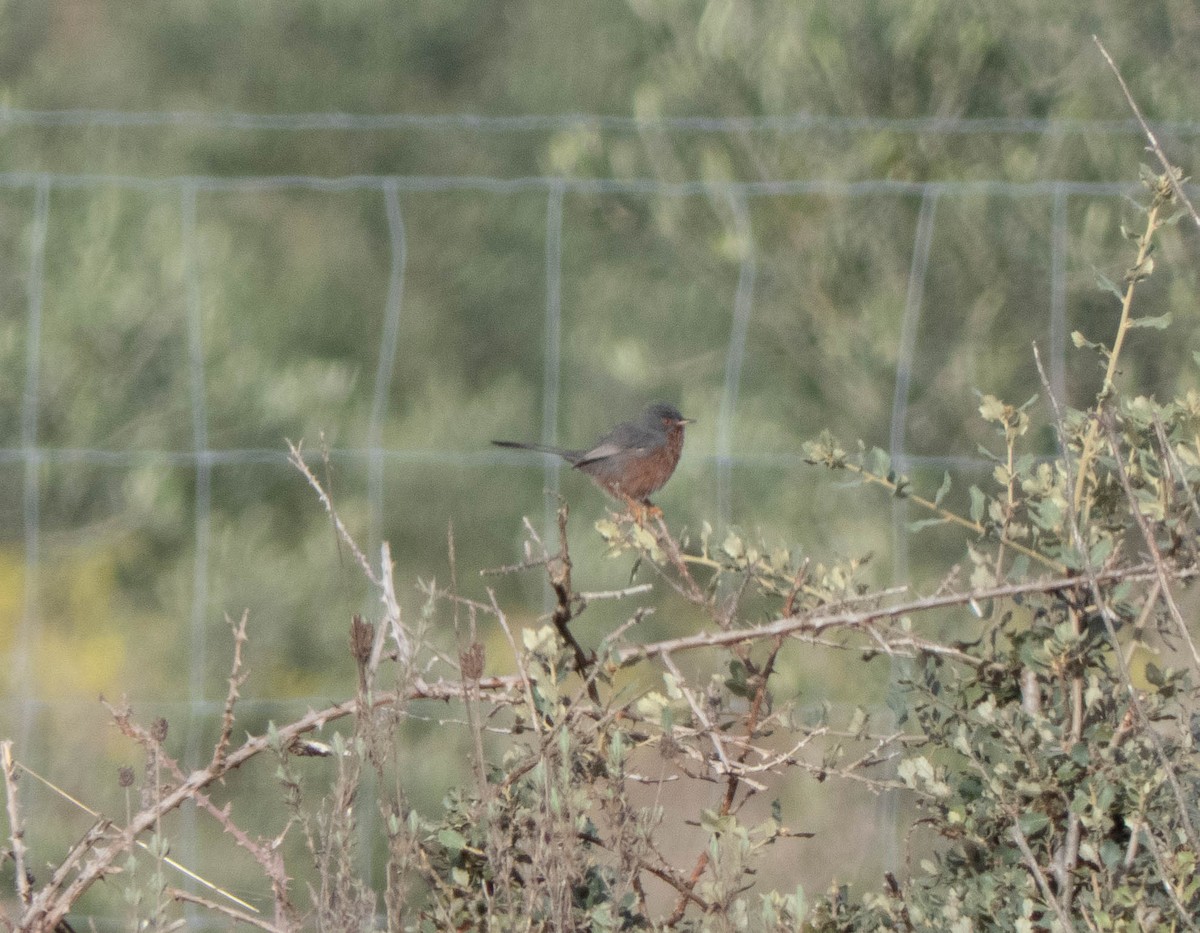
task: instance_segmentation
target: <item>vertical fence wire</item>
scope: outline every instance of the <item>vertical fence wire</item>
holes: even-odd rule
[[[740,266],[733,307],[729,342],[727,347],[724,380],[716,430],[717,517],[722,527],[728,527],[732,518],[731,488],[732,484],[732,436],[742,372],[745,360],[748,329],[752,310],[757,269],[757,257],[748,207],[743,194],[731,189],[726,192],[733,223],[734,233],[740,254]]]
[[[407,234],[400,203],[396,179],[390,178],[384,182],[383,192],[390,251],[390,268],[385,310],[367,438],[368,463],[369,557],[374,560],[380,549],[384,516],[384,451],[382,441],[382,427],[388,408],[398,346],[407,264]]]
[[[181,193],[183,267],[186,296],[187,345],[193,444],[195,459],[195,530],[192,602],[190,625],[191,660],[189,682],[189,696],[196,702],[202,702],[206,693],[204,681],[207,664],[207,632],[208,572],[211,526],[212,460],[209,449],[200,271],[196,239],[197,189],[186,185]]]
[[[905,444],[907,419],[919,332],[932,247],[940,188],[929,184],[923,192],[916,224],[908,284],[899,339],[889,443],[889,453],[893,470],[902,474],[908,470],[908,454]],[[899,866],[901,844],[898,816],[899,799],[897,793],[879,795],[877,807],[882,862],[891,870]],[[909,583],[910,563],[907,500],[895,498],[892,504],[892,533],[893,581],[897,584]],[[893,658],[890,665],[890,691],[897,688],[899,679],[906,674],[906,662]],[[877,711],[879,715],[888,715],[886,707]]]
[[[1054,188],[1052,203],[1051,236],[1051,297],[1048,364],[1051,390],[1060,403],[1066,403],[1067,314],[1066,309],[1067,221],[1068,193],[1062,184]]]
[[[542,420],[541,443],[551,445],[558,444],[558,424],[561,390],[562,312],[562,243],[565,185],[562,179],[553,179],[548,190],[546,211],[544,269],[545,291]],[[542,525],[544,542],[551,549],[556,538],[556,515],[561,479],[561,459],[546,455],[544,469],[546,492]],[[547,611],[553,604],[553,595],[548,581],[543,584],[543,602]]]
[[[212,459],[209,447],[202,297],[196,225],[198,191],[194,185],[184,185],[180,191],[182,257],[193,452],[195,456],[194,535],[193,576],[189,625],[188,696],[192,711],[187,721],[185,747],[186,767],[198,767],[204,754],[205,724],[199,721],[199,709],[203,706],[207,692],[205,681],[208,664],[208,597],[212,510]],[[190,806],[181,812],[180,852],[189,864],[196,864],[198,856],[198,830],[196,809]],[[191,920],[196,920],[196,910],[189,907],[188,914]]]
[[[42,459],[38,439],[42,321],[45,284],[45,259],[51,186],[49,175],[40,175],[34,189],[34,211],[30,241],[26,336],[26,369],[21,411],[21,441],[24,464],[23,498],[24,576],[22,613],[14,652],[13,681],[21,701],[19,747],[27,751],[37,713],[31,657],[41,622],[40,586],[41,544],[40,524],[41,470]]]

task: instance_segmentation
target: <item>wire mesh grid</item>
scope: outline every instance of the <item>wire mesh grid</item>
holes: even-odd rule
[[[551,444],[573,440],[561,436],[568,374],[565,265],[571,258],[569,206],[578,198],[703,199],[718,205],[737,260],[721,346],[712,348],[723,360],[710,448],[689,455],[694,467],[713,472],[712,522],[721,527],[739,520],[733,496],[737,469],[801,469],[799,449],[758,452],[739,446],[737,424],[748,367],[748,336],[764,271],[754,223],[754,204],[769,199],[830,199],[867,205],[886,198],[916,205],[910,262],[897,339],[886,443],[896,470],[984,470],[988,461],[960,451],[912,450],[909,441],[913,381],[921,366],[922,341],[937,338],[920,328],[928,307],[927,276],[937,260],[934,242],[946,206],[972,197],[1032,202],[1047,207],[1048,304],[1029,313],[1038,317],[1035,330],[1045,333],[1052,389],[1065,394],[1067,377],[1069,207],[1075,199],[1119,199],[1132,189],[1128,183],[978,180],[918,182],[877,179],[850,182],[824,179],[727,182],[641,178],[362,176],[332,178],[313,175],[159,177],[27,172],[0,173],[0,187],[28,196],[26,306],[20,332],[25,354],[17,444],[0,440],[0,463],[21,467],[20,529],[7,535],[22,542],[22,600],[10,652],[9,721],[21,749],[37,742],[37,712],[49,706],[87,702],[44,695],[33,672],[35,648],[46,622],[44,483],[47,467],[83,465],[185,472],[191,478],[191,570],[185,643],[187,679],[183,694],[154,700],[156,708],[182,713],[189,723],[183,765],[204,755],[205,721],[220,715],[222,683],[210,676],[221,611],[239,612],[213,591],[220,574],[213,552],[216,469],[282,469],[287,462],[284,447],[229,447],[213,437],[206,338],[204,250],[199,217],[223,211],[230,195],[315,193],[332,198],[363,196],[376,200],[384,222],[382,239],[387,271],[378,330],[367,343],[376,357],[362,445],[338,444],[327,450],[330,459],[365,471],[365,534],[374,555],[388,528],[387,472],[409,466],[444,470],[512,467],[512,458],[491,450],[394,443],[389,437],[397,369],[404,367],[406,348],[402,325],[414,310],[407,305],[414,243],[404,199],[414,196],[526,197],[543,200],[541,338],[540,441]],[[46,372],[44,333],[55,308],[47,303],[48,243],[56,222],[56,201],[64,192],[135,191],[177,200],[179,256],[190,446],[67,445],[47,441],[42,426]],[[452,125],[482,132],[513,132],[582,123],[606,127],[617,117],[363,117],[341,114],[271,115],[136,114],[109,112],[0,110],[0,123],[45,125],[184,126],[295,131],[357,128]],[[893,576],[907,580],[910,562],[907,509],[899,502],[893,510]],[[1128,123],[1069,125],[1020,122],[1001,131],[1129,133]],[[329,698],[295,693],[280,699],[262,695],[246,700],[243,707],[275,713],[322,703]],[[682,132],[743,132],[743,121],[664,120],[664,128]],[[562,475],[558,462],[545,461],[543,526],[549,531]],[[995,132],[972,121],[930,121],[912,129],[921,132]],[[749,130],[777,132],[811,126],[812,117],[790,122],[754,121]],[[187,822],[177,850],[185,861],[196,846],[196,826]],[[1174,126],[1177,135],[1195,134],[1198,126]],[[897,840],[885,839],[894,859]]]

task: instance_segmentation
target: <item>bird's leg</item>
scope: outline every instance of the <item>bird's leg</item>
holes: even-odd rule
[[[649,520],[663,515],[662,510],[647,499],[637,500],[631,497],[622,495],[622,499],[627,506],[635,523],[640,526],[644,526]]]
[[[629,511],[631,517],[636,524],[640,526],[644,525],[645,519],[645,507],[639,500],[618,491],[617,496]]]

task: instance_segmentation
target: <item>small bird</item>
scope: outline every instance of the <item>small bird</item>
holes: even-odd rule
[[[651,405],[634,420],[621,422],[586,449],[567,449],[538,444],[496,440],[491,443],[501,447],[538,451],[557,455],[588,476],[605,492],[628,505],[637,518],[644,512],[662,514],[647,498],[663,486],[675,470],[681,454],[684,438],[684,426],[694,421],[683,416],[675,406],[659,402]]]

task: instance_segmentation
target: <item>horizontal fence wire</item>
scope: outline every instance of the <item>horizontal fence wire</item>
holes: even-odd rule
[[[199,191],[241,193],[296,189],[326,192],[381,191],[392,185],[400,192],[438,193],[451,191],[514,194],[562,189],[564,193],[590,195],[613,194],[696,197],[730,193],[749,198],[812,195],[847,197],[888,196],[924,196],[930,192],[951,197],[991,195],[1024,198],[1045,198],[1059,191],[1068,196],[1117,196],[1138,190],[1134,182],[1086,182],[1062,180],[1041,180],[1026,182],[981,179],[920,182],[880,179],[853,182],[827,179],[746,181],[687,180],[675,182],[652,178],[590,178],[555,176],[496,177],[490,176],[378,175],[326,176],[297,174],[248,176],[182,175],[162,177],[97,173],[49,173],[12,171],[0,173],[0,188],[34,188],[44,180],[60,189],[119,188],[147,191],[162,191],[192,187]],[[1194,196],[1196,185],[1188,185],[1188,194]]]
[[[1002,134],[1141,136],[1142,129],[1135,119],[1097,120],[1030,118],[969,118],[933,116],[906,118],[804,114],[750,117],[661,116],[647,117],[594,114],[536,114],[514,115],[311,112],[307,113],[271,113],[172,111],[137,112],[88,109],[51,110],[0,108],[0,125],[60,127],[177,128],[193,130],[308,131],[374,132],[412,129],[468,131],[482,133],[554,132],[582,127],[625,132],[656,131],[742,135],[748,133],[798,133],[811,131],[858,132],[894,132],[924,135],[969,135]],[[1150,124],[1154,133],[1186,137],[1200,135],[1200,121],[1161,121]]]

